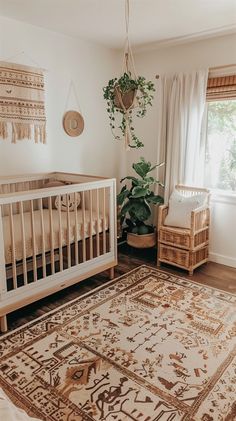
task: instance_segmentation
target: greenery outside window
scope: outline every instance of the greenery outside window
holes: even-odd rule
[[[212,188],[236,193],[236,99],[230,99],[226,100],[210,101],[207,105],[207,133],[206,142],[205,165],[205,185]]]

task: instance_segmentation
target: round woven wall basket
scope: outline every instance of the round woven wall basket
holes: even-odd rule
[[[80,135],[83,132],[84,128],[84,120],[82,116],[78,111],[70,110],[64,114],[63,119],[63,127],[65,131],[68,135],[72,137],[76,137]]]

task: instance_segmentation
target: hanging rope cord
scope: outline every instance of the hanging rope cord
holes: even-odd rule
[[[129,0],[125,0],[125,16],[126,36],[125,45],[123,58],[122,75],[125,73],[132,75],[133,73],[133,79],[137,79],[136,69],[135,68],[134,59],[129,38],[129,13],[130,9],[129,4]],[[131,145],[130,140],[132,139],[132,135],[130,125],[130,120],[129,118],[130,110],[134,107],[133,102],[127,109],[125,106],[122,99],[122,95],[119,89],[117,89],[116,92],[121,106],[123,110],[126,124],[125,133],[125,142],[126,150],[130,150]]]
[[[75,100],[80,113],[82,115],[81,107],[80,104],[79,99],[78,97],[76,88],[73,80],[71,78],[70,82],[66,99],[65,106],[65,110],[64,112],[68,111],[68,106],[69,100],[72,94],[74,94],[74,98]]]
[[[129,38],[129,29],[130,11],[130,7],[129,0],[125,0],[125,17],[126,37],[124,51],[123,60],[122,75],[124,72],[129,73],[133,73],[135,80],[137,77],[136,71],[133,54],[130,41]]]

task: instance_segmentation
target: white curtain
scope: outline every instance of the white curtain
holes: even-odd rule
[[[165,202],[167,202],[175,184],[201,185],[202,181],[202,165],[200,157],[202,157],[201,132],[201,128],[205,104],[206,92],[208,73],[208,69],[204,69],[187,74],[180,73],[169,77],[166,76],[160,77],[158,92],[159,97],[158,116],[158,142],[159,148],[158,155],[158,162],[165,160]]]

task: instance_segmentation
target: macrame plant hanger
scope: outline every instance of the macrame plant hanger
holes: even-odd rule
[[[129,23],[130,9],[129,0],[125,0],[125,17],[126,37],[123,57],[122,74],[126,73],[134,79],[137,80],[137,75],[135,67],[134,59],[130,41],[129,38]],[[131,132],[129,117],[130,111],[134,108],[135,104],[135,98],[131,105],[128,108],[124,105],[121,94],[119,90],[117,90],[117,95],[122,108],[124,113],[126,123],[125,136],[125,144],[126,150],[130,150],[132,137]]]

